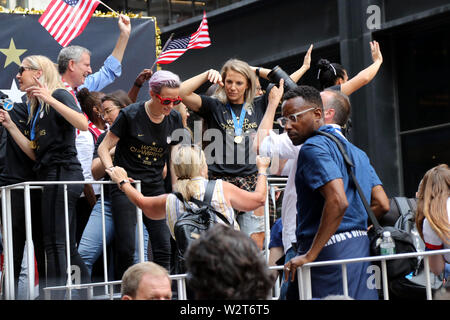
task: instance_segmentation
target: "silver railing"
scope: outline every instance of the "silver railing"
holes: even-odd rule
[[[27,268],[27,299],[33,299],[35,275],[34,270],[34,257],[32,237],[32,227],[31,210],[30,189],[41,189],[46,185],[64,185],[64,208],[66,237],[67,281],[66,289],[68,294],[68,298],[71,299],[72,287],[70,248],[69,224],[68,213],[67,186],[77,184],[101,184],[100,192],[102,219],[103,252],[104,272],[104,278],[106,283],[108,280],[107,255],[106,244],[105,221],[104,202],[104,184],[115,184],[111,181],[34,181],[32,182],[25,182],[1,187],[2,211],[2,230],[4,253],[4,289],[3,298],[7,300],[15,300],[15,289],[13,249],[11,210],[11,190],[24,190],[25,220]],[[142,210],[136,206],[138,234],[139,261],[144,261],[144,244],[143,229]],[[141,191],[141,181],[135,181],[134,183],[137,190]],[[108,294],[108,286],[105,286],[105,294]]]
[[[425,287],[427,300],[433,300],[431,284],[431,274],[429,264],[429,256],[450,253],[450,249],[402,254],[397,254],[386,256],[375,256],[359,258],[313,262],[309,263],[297,268],[298,287],[300,300],[307,300],[312,299],[311,269],[315,267],[335,265],[341,265],[343,290],[343,295],[349,298],[348,285],[347,264],[354,263],[371,262],[380,261],[382,266],[381,271],[382,285],[380,289],[382,289],[384,300],[389,300],[389,294],[386,261],[396,259],[405,259],[415,257],[423,257],[424,261],[424,271],[426,275],[426,280]],[[43,288],[47,296],[51,290],[63,290],[88,289],[90,293],[94,287],[102,286],[106,286],[110,287],[110,294],[102,297],[111,300],[120,299],[120,294],[113,295],[113,286],[121,285],[121,281],[110,281],[108,282],[94,283]],[[170,275],[170,277],[173,281],[177,281],[177,290],[178,300],[187,300],[186,289],[186,274]],[[283,270],[283,266],[271,266],[269,270]],[[274,294],[273,296],[268,296],[267,300],[279,298]],[[88,296],[92,297],[92,293]]]

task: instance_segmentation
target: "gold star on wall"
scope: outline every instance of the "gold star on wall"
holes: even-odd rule
[[[4,68],[6,68],[9,64],[15,62],[19,67],[21,63],[20,57],[23,53],[27,51],[27,49],[16,49],[15,44],[13,38],[11,38],[10,44],[9,48],[5,49],[0,49],[0,52],[7,56],[6,57]]]

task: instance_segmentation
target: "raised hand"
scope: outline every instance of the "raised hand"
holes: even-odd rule
[[[122,14],[120,14],[119,17],[118,24],[120,32],[129,36],[131,32],[131,24],[130,19],[129,17]]]
[[[304,67],[308,69],[310,68],[311,60],[311,55],[313,47],[313,44],[311,44],[304,58],[303,65]]]
[[[378,62],[383,62],[383,58],[381,52],[379,44],[377,41],[371,41],[370,44],[371,51],[373,62],[380,61]]]
[[[217,70],[211,69],[207,71],[207,78],[211,83],[216,84],[216,83],[223,87],[224,85],[221,75]]]
[[[45,102],[49,104],[52,98],[52,96],[46,84],[42,83],[35,75],[34,79],[37,85],[32,86],[26,89],[26,91],[28,95],[44,101]]]

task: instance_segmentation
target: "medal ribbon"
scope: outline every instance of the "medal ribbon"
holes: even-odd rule
[[[235,134],[237,136],[241,136],[242,132],[242,128],[243,126],[246,113],[246,108],[244,108],[244,103],[242,106],[240,117],[238,122],[237,119],[237,118],[233,110],[230,105],[231,104],[227,104],[227,106],[229,109],[231,113],[233,119]]]
[[[40,105],[36,108],[34,117],[31,123],[30,136],[30,140],[33,141],[35,140],[35,127],[38,116],[40,112]],[[28,113],[29,115],[31,111],[31,110],[29,102],[27,105]]]

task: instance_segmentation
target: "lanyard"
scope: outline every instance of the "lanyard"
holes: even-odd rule
[[[246,114],[246,107],[245,109],[243,104],[242,107],[241,112],[238,123],[237,118],[233,110],[230,105],[231,104],[227,104],[227,106],[230,110],[233,120],[235,132],[236,137],[237,136],[241,136],[242,132],[242,128],[244,123],[244,119]]]
[[[33,141],[35,140],[35,127],[38,116],[40,112],[40,105],[36,108],[34,117],[31,123],[30,136],[30,140]],[[28,113],[29,115],[31,111],[31,110],[29,102],[27,105]]]

